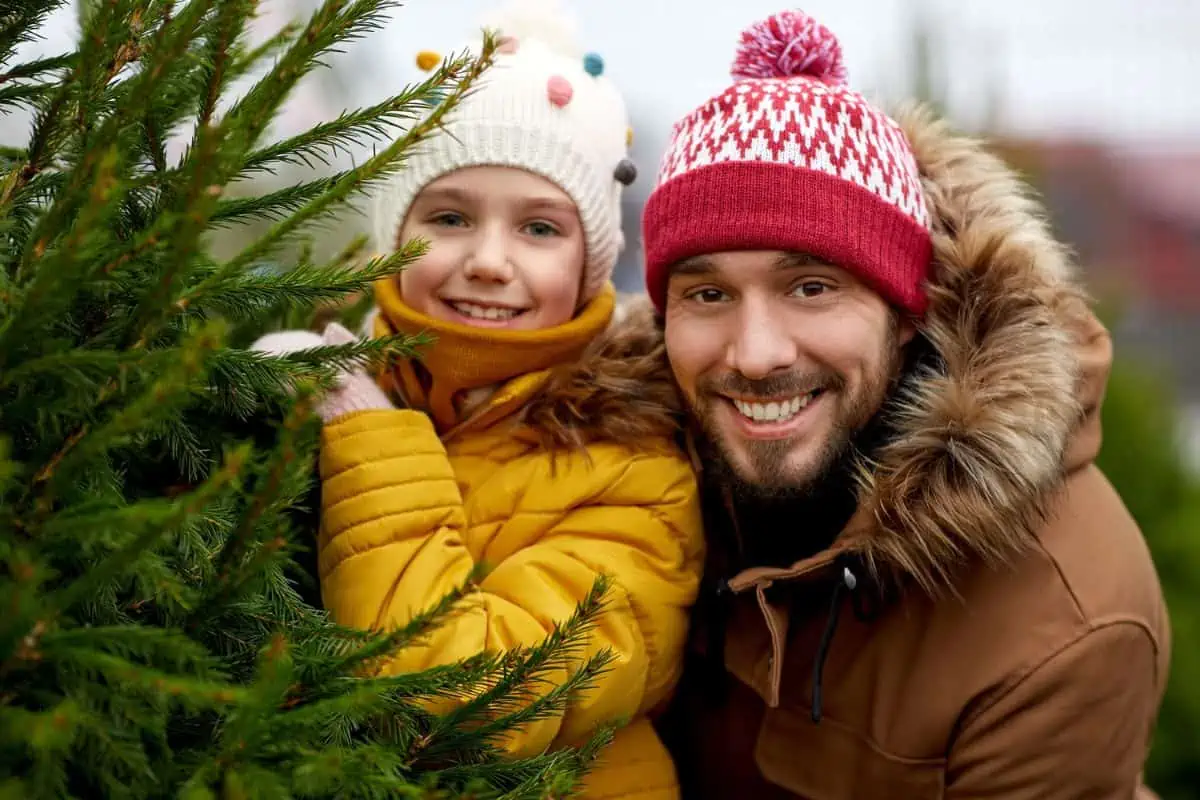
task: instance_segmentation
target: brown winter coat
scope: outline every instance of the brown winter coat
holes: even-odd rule
[[[1142,536],[1114,490],[1093,463],[1100,446],[1099,408],[1111,360],[1111,340],[1080,299],[1067,261],[1009,171],[977,145],[918,112],[899,116],[916,152],[935,217],[935,276],[923,332],[941,362],[912,380],[896,438],[879,453],[861,489],[858,511],[830,548],[789,568],[752,567],[733,576],[724,588],[727,614],[698,614],[690,660],[676,705],[660,725],[676,759],[686,798],[1008,798],[1127,798],[1135,796],[1167,673],[1170,634],[1159,584]],[[719,565],[726,518],[714,520],[706,535]],[[727,531],[735,536],[805,536],[802,518],[792,530]],[[724,636],[712,636],[718,616],[724,620]]]

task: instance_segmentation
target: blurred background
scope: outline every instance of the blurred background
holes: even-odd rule
[[[1073,247],[1115,339],[1117,359],[1105,406],[1103,466],[1144,529],[1168,595],[1175,637],[1171,679],[1148,770],[1150,783],[1165,799],[1200,798],[1200,593],[1194,588],[1200,580],[1200,91],[1200,2],[1193,0],[1008,0],[811,0],[802,6],[840,37],[852,85],[880,104],[915,96],[935,104],[961,127],[985,136],[1042,192],[1059,235]],[[728,69],[740,29],[788,5],[782,0],[699,3],[691,0],[563,0],[578,19],[582,46],[603,56],[606,72],[624,90],[635,134],[632,154],[641,174],[626,196],[625,224],[628,246],[616,273],[619,288],[633,292],[641,287],[638,219],[673,121],[728,84]],[[420,49],[448,52],[470,40],[491,0],[410,0],[387,24],[304,83],[275,127],[275,135],[291,135],[347,109],[378,102],[421,76],[413,60]],[[264,34],[311,11],[317,0],[262,0],[259,23]],[[367,227],[362,215],[349,214],[327,227],[315,243],[318,254],[332,252]],[[77,32],[74,7],[57,14],[45,40],[31,49],[51,53],[67,48]],[[0,117],[0,142],[20,141],[29,130],[27,117]],[[215,245],[232,248],[252,232],[228,230]],[[351,151],[316,172],[345,167],[364,153]],[[298,170],[270,178],[275,184],[316,177]]]

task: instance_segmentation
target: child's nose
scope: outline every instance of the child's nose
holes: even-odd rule
[[[473,248],[466,258],[465,267],[466,276],[470,279],[483,281],[507,283],[513,279],[513,269],[509,257],[507,237],[503,232],[494,230],[481,230]]]

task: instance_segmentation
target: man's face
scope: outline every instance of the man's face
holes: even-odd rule
[[[808,490],[844,455],[854,436],[879,412],[901,364],[901,348],[915,335],[911,324],[900,320],[881,297],[843,269],[796,254],[773,251],[738,251],[688,259],[671,269],[667,294],[664,332],[668,357],[677,382],[713,450],[737,480],[754,488],[757,494],[791,494]]]

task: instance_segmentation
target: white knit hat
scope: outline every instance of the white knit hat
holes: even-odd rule
[[[433,180],[458,169],[475,166],[506,166],[524,169],[552,181],[571,197],[578,209],[587,243],[582,300],[590,299],[607,283],[624,242],[621,226],[620,194],[637,174],[627,154],[632,135],[624,102],[614,84],[603,75],[603,61],[594,53],[583,54],[573,38],[573,26],[555,0],[512,0],[508,6],[485,20],[484,26],[500,34],[502,44],[493,64],[472,93],[448,114],[441,130],[417,147],[404,169],[376,192],[373,212],[376,246],[382,253],[394,249],[399,228],[418,193]],[[422,52],[417,61],[425,70],[438,63],[435,53]]]

